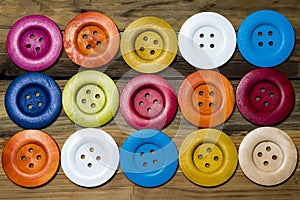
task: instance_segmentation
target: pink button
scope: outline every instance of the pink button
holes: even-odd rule
[[[170,123],[174,117],[176,113],[177,109],[177,101],[176,94],[173,88],[170,83],[161,77],[156,75],[151,75],[147,74],[138,76],[130,80],[125,86],[121,94],[120,101],[120,110],[122,115],[127,122],[133,127],[137,129],[144,129],[148,128],[155,129],[161,129]]]

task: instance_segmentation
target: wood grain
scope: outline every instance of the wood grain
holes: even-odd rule
[[[288,18],[293,25],[296,35],[300,36],[300,0],[289,0],[283,1],[273,0],[267,1],[255,0],[247,1],[233,0],[229,1],[215,0],[152,0],[148,1],[126,0],[113,0],[109,1],[95,0],[24,0],[20,1],[12,0],[0,0],[0,118],[1,122],[0,135],[0,154],[8,139],[15,133],[22,130],[10,120],[6,113],[3,101],[6,90],[11,80],[25,72],[15,66],[8,57],[5,45],[7,33],[15,21],[24,16],[31,14],[40,14],[48,16],[58,24],[63,33],[68,22],[75,16],[80,13],[93,10],[102,12],[113,18],[121,33],[131,21],[144,16],[157,16],[169,22],[177,33],[186,19],[196,13],[206,11],[218,12],[229,19],[237,30],[243,19],[254,11],[262,9],[272,9],[280,12]],[[216,199],[298,199],[300,194],[300,166],[298,165],[296,171],[288,181],[275,187],[265,187],[257,185],[246,178],[239,166],[234,176],[226,183],[216,188],[207,188],[196,186],[186,179],[179,168],[176,174],[170,182],[158,188],[148,189],[136,186],[128,180],[120,169],[114,177],[106,184],[100,187],[89,189],[79,187],[70,182],[66,177],[61,168],[50,183],[35,189],[27,189],[14,185],[5,175],[1,165],[0,170],[0,199],[18,199],[22,198],[39,199],[168,199],[197,199],[201,198]],[[291,81],[295,90],[296,100],[294,108],[290,116],[283,122],[275,126],[289,133],[295,143],[299,154],[300,146],[300,128],[299,124],[300,114],[300,43],[297,36],[296,45],[292,54],[288,60],[276,68],[286,74]],[[244,119],[236,108],[229,120],[222,126],[217,127],[229,135],[238,147],[241,141],[247,133],[257,127]],[[68,79],[75,74],[84,69],[74,64],[62,53],[61,57],[55,65],[43,72],[55,78],[62,90]],[[231,82],[235,88],[243,75],[255,68],[246,62],[237,50],[235,54],[226,65],[219,69]],[[51,135],[57,142],[61,149],[67,138],[79,128],[70,121],[62,110],[60,115],[54,123],[43,130]],[[182,80],[196,69],[186,63],[179,53],[170,68],[158,74],[170,81],[177,93]],[[120,91],[128,80],[138,74],[129,68],[120,55],[109,66],[97,69],[106,73],[114,79]],[[168,134],[179,147],[185,136],[197,129],[185,121],[179,110],[173,122],[162,131]],[[120,147],[130,133],[134,131],[118,113],[112,121],[101,128],[111,134]]]

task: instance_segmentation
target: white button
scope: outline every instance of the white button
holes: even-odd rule
[[[179,47],[181,54],[186,61],[192,65],[197,68],[206,69],[211,69],[219,67],[226,63],[230,59],[233,54],[235,50],[236,44],[236,36],[234,28],[230,22],[223,16],[219,14],[211,12],[202,12],[194,15],[187,20],[182,26],[179,33]]]
[[[112,137],[107,133],[105,131],[93,128],[87,128],[78,131],[71,135],[67,140],[64,145],[62,149],[61,162],[63,171],[70,180],[76,184],[85,187],[93,187],[98,186],[108,181],[115,173],[117,169],[119,161],[119,152],[118,147],[116,143]]]
[[[241,143],[239,149],[239,160],[241,168],[246,176],[255,183],[268,186],[275,185],[281,183],[290,177],[296,167],[297,163],[297,150],[291,138],[284,132],[279,129],[271,127],[262,127],[254,130],[247,134]]]

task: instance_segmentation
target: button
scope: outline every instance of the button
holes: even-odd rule
[[[274,69],[261,69],[256,69],[250,72],[243,77],[237,87],[237,94],[236,99],[238,108],[241,113],[246,119],[255,124],[262,125],[271,125],[276,124],[284,120],[289,114],[292,110],[294,105],[295,99],[294,91],[292,85],[286,76],[280,72]]]
[[[116,55],[119,49],[120,40],[120,36],[116,24],[107,16],[99,12],[86,12],[78,15],[69,22],[65,30],[64,35],[63,42],[66,55],[76,64],[86,68],[95,68],[104,66],[108,64]]]
[[[169,82],[161,77],[156,75],[140,75],[130,80],[125,86],[121,94],[120,101],[120,110],[122,115],[127,122],[133,127],[137,129],[143,129],[148,128],[157,129],[161,129],[169,124],[173,119],[177,111],[177,99],[176,94],[173,88]]]
[[[149,129],[145,129],[136,132],[129,136],[124,142],[120,151],[120,165],[125,175],[129,180],[138,185],[144,187],[156,187],[164,184],[171,179],[176,172],[178,165],[178,153],[175,145],[171,139],[165,134],[157,130]]]
[[[85,128],[87,129],[82,129],[76,132],[69,137],[64,144],[62,150],[61,160],[62,168],[66,176],[74,183],[80,186],[87,187],[95,187],[103,184],[110,180],[115,173],[118,167],[119,161],[119,150],[117,145],[114,139],[107,133],[105,131],[93,128]]]
[[[123,58],[128,65],[135,70],[142,73],[155,73],[163,70],[169,66],[175,58],[177,53],[177,39],[176,34],[172,27],[165,21],[159,18],[155,17],[142,17],[132,22],[125,30],[122,36],[121,41],[121,45],[120,47]]]
[[[45,127],[49,125],[57,118],[60,113],[61,109],[61,95],[60,88],[52,78],[44,74],[35,72],[31,72],[22,75],[13,80],[9,86],[6,92],[5,97],[5,106],[7,113],[11,119],[13,121],[18,125],[26,129],[40,129]]]
[[[179,32],[178,41],[180,51],[183,58],[190,64],[197,68],[206,69],[211,69],[219,67],[226,63],[232,56],[235,50],[236,44],[236,36],[234,28],[232,24],[223,16],[219,14],[211,12],[203,12],[194,15],[184,22]]]
[[[286,60],[294,49],[295,39],[295,34],[292,26],[288,19],[281,14],[277,12],[269,10],[262,10],[253,13],[246,18],[242,23],[238,31],[238,37],[237,41],[239,50],[242,56],[250,63],[256,66],[261,67],[272,67],[280,64]]]
[[[227,78],[221,74],[217,72],[209,70],[201,70],[193,73],[188,76],[182,83],[179,89],[178,96],[178,101],[180,109],[184,117],[191,123],[196,126],[201,127],[213,127],[221,124],[225,122],[230,116],[233,111],[235,103],[235,96],[233,87]]]
[[[26,130],[19,132],[12,136],[5,145],[2,152],[2,166],[5,173],[10,180],[16,184],[23,187],[28,187],[30,188],[40,186],[44,184],[50,180],[55,175],[57,171],[59,166],[60,154],[58,146],[54,140],[47,134],[41,131],[37,130]]]
[[[112,119],[118,109],[119,99],[119,95],[117,87],[114,82],[110,77],[103,73],[98,71],[91,70],[78,73],[71,78],[67,83],[64,89],[63,93],[62,102],[64,110],[68,117],[75,123],[80,126],[87,127],[96,127],[104,125]]]
[[[295,169],[297,164],[297,150],[294,143],[287,133],[284,132],[277,128],[271,127],[261,127],[254,130],[248,133],[242,141],[239,148],[239,160],[241,168],[244,174],[252,181],[258,184],[268,186],[276,185],[281,183],[288,179],[291,176]]]
[[[207,187],[211,187],[219,185],[225,182],[233,175],[235,171],[237,166],[238,160],[237,150],[232,140],[224,133],[218,130],[212,129],[202,129],[192,133],[186,137],[181,145],[179,152],[179,163],[182,171],[187,178],[192,182],[198,185]]]
[[[61,53],[62,47],[62,36],[60,30],[54,21],[44,16],[38,15],[31,15],[22,18],[15,23],[10,30],[7,37],[6,44],[7,51],[9,56],[14,63],[19,67],[27,71],[40,71],[50,67],[54,64],[59,57]]]

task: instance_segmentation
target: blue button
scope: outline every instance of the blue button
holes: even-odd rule
[[[167,135],[160,131],[151,129],[145,129],[136,132],[129,136],[125,141],[120,151],[120,163],[121,167],[127,178],[136,184],[145,187],[156,187],[161,185],[165,183],[172,178],[176,171],[178,166],[178,152],[174,143]]]
[[[12,120],[17,124],[22,127],[26,129],[38,129],[43,128],[47,126],[55,120],[59,114],[61,109],[61,93],[59,87],[53,79],[46,75],[41,73],[33,72],[24,74],[16,78],[9,86],[6,92],[5,99],[5,106],[7,113]]]
[[[295,42],[295,34],[292,26],[288,19],[281,14],[277,12],[269,10],[262,10],[253,13],[246,18],[242,23],[238,31],[238,36],[237,41],[239,50],[242,56],[250,63],[256,66],[261,67],[273,67],[278,65],[285,61],[290,55],[293,50]]]

